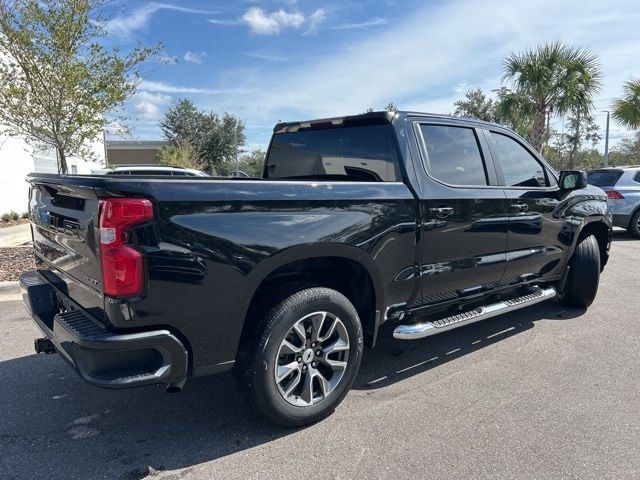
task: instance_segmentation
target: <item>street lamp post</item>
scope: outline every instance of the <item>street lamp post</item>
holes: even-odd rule
[[[605,148],[603,162],[605,168],[609,165],[609,137],[610,115],[610,111],[606,110],[608,111],[602,111],[607,114],[606,121],[605,144]]]
[[[239,121],[236,122],[235,133],[235,177],[239,177],[239,152],[240,154],[238,140]]]

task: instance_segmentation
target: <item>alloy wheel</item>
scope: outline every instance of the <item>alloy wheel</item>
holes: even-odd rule
[[[342,379],[347,368],[350,344],[348,333],[343,322],[334,314],[324,311],[318,311],[305,316],[295,323],[282,341],[278,351],[274,372],[276,384],[281,395],[289,403],[296,406],[311,406],[327,398],[335,389]]]

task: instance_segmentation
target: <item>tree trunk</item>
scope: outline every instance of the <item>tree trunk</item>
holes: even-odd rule
[[[580,142],[580,112],[577,112],[573,138],[572,144],[572,148],[569,157],[569,162],[568,169],[572,171],[575,167],[575,158]]]
[[[533,125],[531,137],[531,143],[537,152],[541,153],[542,149],[543,142],[545,130],[546,116],[546,110],[542,107],[538,107],[534,114]]]
[[[63,149],[61,148],[57,148],[58,164],[58,170],[60,174],[66,174],[68,169],[67,163],[66,160],[66,155]]]

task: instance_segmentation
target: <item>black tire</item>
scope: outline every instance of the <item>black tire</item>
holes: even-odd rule
[[[627,229],[629,233],[635,237],[636,238],[640,238],[640,208],[632,217],[629,225]]]
[[[594,235],[589,235],[581,240],[578,244],[570,261],[570,268],[567,280],[563,291],[559,293],[559,298],[561,303],[566,306],[585,308],[589,307],[595,298],[598,290],[599,278],[601,268],[600,259],[600,252],[597,240]]]
[[[291,294],[276,304],[269,310],[261,324],[261,334],[256,341],[245,344],[238,356],[236,379],[241,383],[241,388],[254,408],[275,423],[285,426],[294,427],[312,424],[330,415],[347,394],[355,379],[361,362],[363,347],[362,327],[356,309],[346,297],[332,289],[320,287],[304,289]],[[324,396],[325,387],[311,377],[311,388],[310,405],[295,405],[291,403],[304,395],[289,394],[287,399],[281,382],[276,381],[276,366],[290,362],[289,354],[281,355],[283,340],[300,341],[301,346],[295,346],[304,350],[303,354],[321,347],[311,348],[298,337],[291,337],[295,325],[306,325],[307,321],[317,319],[316,312],[325,313],[320,324],[329,319],[331,323],[338,319],[340,323],[338,337],[347,335],[348,349],[345,344],[343,352],[330,352],[326,356],[327,362],[331,355],[338,354],[346,362],[333,389]],[[299,373],[300,378],[327,367],[322,364],[321,356],[317,356],[317,369],[312,369],[308,359],[304,360],[300,368],[304,367],[306,373],[294,371],[290,385],[295,382]],[[301,354],[290,353],[297,361]],[[299,379],[301,388],[307,385]],[[310,325],[308,334],[312,336]],[[330,360],[340,360],[335,357]]]

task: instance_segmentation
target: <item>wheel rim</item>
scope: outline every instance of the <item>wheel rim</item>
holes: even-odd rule
[[[335,315],[329,312],[319,311],[305,316],[295,323],[282,341],[279,348],[274,373],[275,381],[279,391],[285,401],[296,406],[311,406],[329,397],[342,379],[347,368],[349,352],[349,337],[344,323]]]

